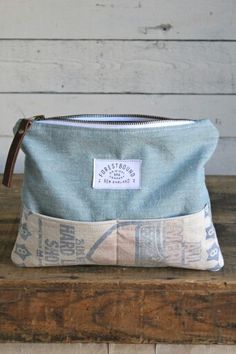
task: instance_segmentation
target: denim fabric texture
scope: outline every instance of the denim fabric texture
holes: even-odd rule
[[[139,219],[169,217],[191,214],[202,210],[207,203],[210,207],[209,195],[205,183],[205,165],[212,155],[216,147],[219,136],[218,131],[209,119],[201,119],[192,124],[151,128],[125,129],[108,129],[42,124],[35,120],[23,139],[22,149],[25,154],[24,179],[21,193],[23,204],[31,211],[54,217],[82,221],[99,221],[119,219]],[[142,160],[141,173],[141,188],[122,190],[95,189],[92,187],[94,159],[138,159]],[[13,129],[15,133],[19,121]]]

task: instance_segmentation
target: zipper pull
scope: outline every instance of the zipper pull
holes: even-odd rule
[[[38,120],[45,119],[45,117],[41,115],[39,116],[35,116],[27,119],[23,119],[21,120],[18,128],[15,134],[9,150],[5,166],[4,174],[3,175],[2,184],[9,188],[11,187],[14,168],[19,151],[20,148],[24,137],[26,133],[31,126],[33,121]]]

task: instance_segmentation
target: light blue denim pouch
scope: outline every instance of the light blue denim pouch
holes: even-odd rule
[[[210,200],[205,183],[205,165],[215,150],[219,136],[218,132],[209,119],[195,120],[173,119],[133,114],[135,115],[81,115],[46,118],[39,116],[29,119],[19,119],[13,129],[15,136],[8,157],[2,183],[9,187],[18,150],[21,148],[25,154],[24,180],[21,192],[22,204],[21,219],[18,233],[11,257],[15,264],[28,267],[39,266],[91,264],[110,265],[159,267],[168,266],[197,269],[219,270],[224,264],[212,219]]]

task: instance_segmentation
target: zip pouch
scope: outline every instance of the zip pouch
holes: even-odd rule
[[[10,188],[12,181],[12,175],[19,148],[25,153],[23,184],[21,190],[21,211],[18,232],[11,256],[12,261],[18,266],[31,267],[73,265],[106,265],[148,267],[176,267],[216,271],[222,268],[224,263],[212,219],[210,199],[205,182],[205,165],[215,150],[219,136],[218,132],[209,119],[194,120],[176,119],[134,114],[119,114],[101,115],[86,114],[82,115],[51,117],[37,116],[29,119],[19,119],[13,129],[15,135],[8,154],[2,183]]]

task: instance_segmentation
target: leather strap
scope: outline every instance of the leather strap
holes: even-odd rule
[[[32,124],[32,120],[28,119],[22,119],[9,149],[8,156],[6,161],[5,168],[2,181],[2,184],[6,186],[7,187],[11,187],[14,168],[19,151],[20,148],[24,137],[27,131],[30,127]]]

